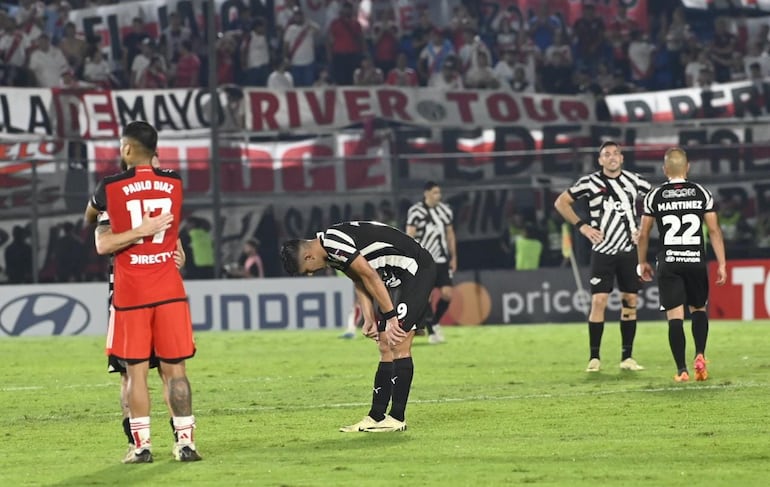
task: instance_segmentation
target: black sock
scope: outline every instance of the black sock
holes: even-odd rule
[[[128,440],[129,444],[134,444],[134,439],[132,435],[131,436],[130,419],[126,417],[122,419],[123,430]]]
[[[622,345],[622,360],[632,357],[633,347],[637,325],[637,320],[620,320],[620,326]]]
[[[176,429],[174,425],[173,418],[174,417],[170,417],[169,419],[169,423],[171,428],[175,443],[179,442],[178,441],[178,437]]]
[[[590,359],[600,359],[600,349],[602,337],[604,329],[604,322],[594,322],[588,321],[589,332],[590,354]]]
[[[433,320],[434,312],[431,303],[429,299],[425,314],[423,318],[424,322],[424,327],[428,334],[429,335],[434,334],[433,325]]]
[[[694,311],[691,316],[692,322],[692,331],[695,347],[695,354],[705,354],[709,328],[709,324],[708,317],[705,311]]]
[[[375,375],[372,397],[372,403],[369,416],[378,421],[383,420],[390,400],[393,388],[393,384],[391,380],[394,372],[393,362],[380,362]]]
[[[683,319],[672,319],[668,321],[669,329],[669,342],[672,354],[679,374],[687,369],[685,355],[686,340],[683,328]]]
[[[390,412],[390,416],[400,421],[404,421],[405,417],[405,412],[414,372],[413,357],[408,357],[394,360],[393,376],[392,379],[393,386],[392,397],[392,404]]]
[[[434,315],[433,324],[435,325],[439,324],[441,319],[448,309],[451,302],[442,298],[441,298],[436,305],[436,309]]]

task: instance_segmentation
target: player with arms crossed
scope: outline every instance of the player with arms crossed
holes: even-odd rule
[[[456,239],[453,224],[453,212],[449,206],[441,202],[441,189],[437,183],[430,181],[424,185],[424,199],[410,207],[407,213],[406,233],[417,240],[433,257],[436,263],[437,272],[434,287],[439,288],[441,295],[432,318],[426,325],[429,343],[437,344],[445,341],[439,322],[449,307],[452,297],[452,276],[457,267]]]
[[[363,333],[379,343],[380,360],[375,377],[370,413],[359,422],[342,428],[340,432],[383,432],[402,431],[406,429],[405,412],[414,372],[411,347],[417,325],[422,321],[429,305],[428,299],[435,283],[436,267],[432,256],[412,238],[399,230],[378,222],[343,222],[332,226],[312,240],[291,240],[284,243],[281,250],[283,266],[289,275],[308,275],[328,267],[342,271],[355,283],[355,290],[364,318]],[[392,398],[390,413],[385,413]]]
[[[121,159],[128,171],[104,179],[97,187],[86,210],[85,221],[94,222],[100,212],[109,212],[111,232],[101,233],[95,244],[100,255],[115,254],[114,269],[113,320],[108,331],[107,353],[126,363],[129,421],[136,448],[123,459],[124,463],[152,463],[150,431],[150,401],[147,379],[150,358],[154,353],[160,361],[161,374],[167,386],[177,440],[173,450],[174,459],[181,461],[196,461],[201,459],[194,442],[195,419],[192,413],[191,393],[184,362],[195,354],[191,320],[185,289],[174,260],[183,198],[181,180],[176,173],[153,167],[151,162],[157,146],[157,131],[146,122],[132,122],[126,126],[120,142]]]
[[[571,224],[592,243],[591,266],[591,287],[592,301],[588,320],[590,357],[586,372],[598,372],[601,366],[600,349],[604,326],[606,306],[616,278],[622,299],[620,327],[622,346],[620,369],[635,371],[644,370],[632,356],[637,324],[637,294],[641,286],[636,271],[638,261],[634,246],[638,236],[636,217],[636,201],[651,189],[651,185],[639,175],[622,169],[623,157],[619,144],[608,140],[600,146],[598,160],[601,170],[582,177],[556,199],[555,207],[566,221]],[[572,207],[575,201],[582,198],[588,199],[590,223],[582,222]]]
[[[716,283],[721,286],[726,280],[726,263],[724,243],[712,195],[704,186],[686,180],[689,164],[685,151],[680,148],[671,148],[666,152],[663,169],[668,181],[650,192],[645,199],[638,246],[639,273],[644,281],[651,281],[654,273],[651,265],[647,260],[650,234],[653,224],[657,224],[662,243],[657,256],[657,271],[661,306],[666,312],[669,328],[669,345],[678,370],[673,380],[684,383],[690,378],[686,363],[686,341],[683,325],[685,315],[684,306],[688,304],[691,315],[691,326],[695,348],[694,370],[696,381],[705,381],[708,377],[705,355],[709,324],[706,309],[709,291],[705,244],[702,226],[705,221],[718,265]]]

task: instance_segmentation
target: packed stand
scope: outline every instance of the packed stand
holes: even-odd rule
[[[329,4],[326,25],[319,25],[303,13],[298,0],[277,0],[274,11],[267,10],[260,1],[231,6],[217,40],[217,83],[278,89],[333,85],[370,85],[428,86],[440,89],[504,89],[516,92],[566,94],[588,93],[598,95],[668,89],[766,77],[770,68],[768,49],[769,24],[759,19],[716,17],[691,23],[679,2],[651,2],[646,27],[628,16],[626,8],[618,7],[616,18],[602,18],[591,3],[584,4],[581,16],[569,24],[564,14],[552,11],[546,1],[520,19],[507,10],[486,19],[478,1],[465,1],[456,5],[448,25],[436,25],[427,8],[420,11],[410,32],[402,32],[394,9],[377,9],[366,19],[356,3],[336,1]],[[0,10],[2,79],[4,85],[51,87],[92,87],[144,89],[206,87],[208,47],[199,27],[187,25],[174,11],[168,16],[168,26],[155,34],[138,16],[123,37],[119,59],[109,59],[99,39],[83,39],[70,19],[71,10],[115,3],[108,1],[71,2],[60,0],[45,3],[21,0],[13,16]]]

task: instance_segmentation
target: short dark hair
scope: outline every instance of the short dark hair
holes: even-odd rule
[[[431,180],[425,183],[423,187],[424,191],[428,191],[433,189],[434,188],[439,186],[440,185],[436,182]]]
[[[618,147],[620,150],[620,145],[616,142],[612,140],[607,140],[600,145],[598,152],[601,153],[604,148],[612,146]]]
[[[149,123],[142,121],[135,121],[130,123],[124,128],[123,137],[130,138],[136,141],[144,147],[148,153],[153,154],[156,152],[157,148],[158,135],[156,130]]]
[[[19,225],[15,225],[12,230],[13,239],[18,241],[22,241],[26,239],[28,234],[26,229],[23,227]]]
[[[302,241],[298,239],[293,239],[285,242],[282,245],[280,253],[284,270],[291,276],[295,276],[299,274],[299,255],[302,244]]]

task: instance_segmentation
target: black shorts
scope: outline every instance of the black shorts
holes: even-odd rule
[[[637,293],[641,287],[641,282],[636,270],[638,263],[638,254],[634,251],[609,255],[596,252],[592,252],[591,265],[591,277],[589,281],[591,286],[591,294],[610,293],[613,289],[615,279],[617,279],[619,292],[628,293]]]
[[[122,374],[126,372],[126,364],[123,360],[118,358],[113,355],[108,355],[108,373],[120,373]],[[150,357],[149,364],[149,368],[157,368],[159,365],[159,359],[153,355]]]
[[[423,326],[424,318],[429,308],[429,299],[436,282],[436,265],[429,253],[425,251],[423,256],[418,260],[418,270],[416,275],[407,274],[401,278],[401,284],[394,288],[388,288],[393,303],[398,314],[398,318],[402,328],[406,331],[414,330],[419,326]],[[385,320],[380,319],[378,323],[378,330],[381,332],[385,331]]]
[[[438,288],[445,287],[451,287],[453,284],[453,276],[448,263],[436,263],[436,278],[434,287]]]
[[[659,296],[661,307],[665,310],[670,310],[683,305],[701,308],[705,306],[708,300],[709,288],[707,267],[703,266],[685,265],[660,262],[657,267],[657,277],[659,288]]]

